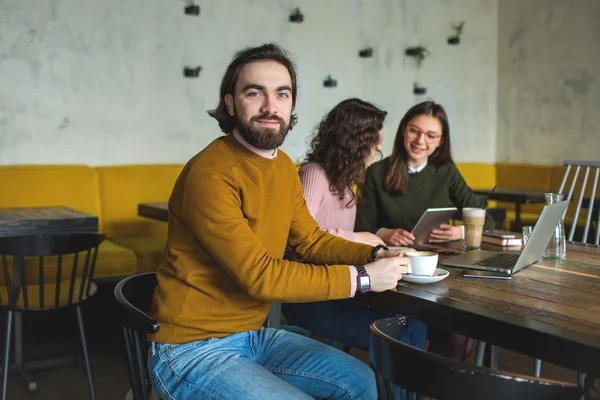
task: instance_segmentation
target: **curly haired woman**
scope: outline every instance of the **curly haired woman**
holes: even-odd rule
[[[360,99],[352,98],[343,101],[334,107],[320,122],[312,139],[311,148],[299,172],[300,178],[303,184],[303,193],[310,212],[322,229],[348,240],[376,245],[383,244],[382,240],[371,232],[353,232],[356,214],[356,204],[361,202],[361,192],[360,188],[364,181],[366,167],[370,165],[382,150],[383,124],[387,113],[373,105]],[[369,326],[374,320],[391,316],[389,312],[368,307],[353,300],[353,299],[311,303],[293,304],[282,304],[283,313],[289,322],[329,338],[363,350],[369,350]],[[409,325],[404,337],[398,339],[417,347],[425,348],[427,326],[417,321],[409,321]],[[355,195],[353,187],[358,187]]]

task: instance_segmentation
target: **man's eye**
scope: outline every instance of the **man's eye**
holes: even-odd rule
[[[289,96],[289,94],[284,92],[282,93],[277,94],[280,96],[278,97],[284,98],[288,98]]]
[[[256,97],[260,95],[258,92],[249,92],[248,95],[250,97]]]

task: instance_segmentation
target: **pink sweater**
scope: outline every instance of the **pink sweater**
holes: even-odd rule
[[[352,192],[348,190],[344,199],[340,200],[337,195],[331,192],[329,186],[329,180],[323,168],[318,163],[308,163],[299,170],[300,179],[303,185],[303,194],[307,204],[309,211],[318,224],[321,229],[350,241],[354,241],[354,226],[356,215],[356,205],[353,201],[348,205],[352,198]]]

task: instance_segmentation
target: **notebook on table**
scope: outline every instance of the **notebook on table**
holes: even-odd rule
[[[503,231],[492,231],[490,232],[482,232],[482,243],[485,243],[497,245],[505,247],[516,246],[522,246],[522,235],[513,232]]]
[[[532,264],[541,258],[559,222],[562,218],[566,210],[569,203],[567,200],[561,202],[545,206],[541,213],[529,239],[520,253],[479,250],[470,251],[458,256],[448,258],[442,261],[443,264],[448,266],[479,270],[498,272],[502,272],[508,274],[513,274]]]

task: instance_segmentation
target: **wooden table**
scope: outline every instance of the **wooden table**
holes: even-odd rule
[[[138,204],[138,215],[144,217],[164,222],[168,222],[168,202],[160,202],[158,203],[144,203]]]
[[[541,191],[523,189],[503,188],[496,188],[489,198],[491,200],[510,202],[515,203],[515,229],[520,231],[522,226],[521,217],[521,204],[530,204],[545,203],[545,192]],[[479,196],[486,197],[490,194],[492,189],[477,189],[472,192]]]
[[[98,232],[98,217],[90,214],[62,206],[55,206],[51,207],[8,208],[0,208],[0,237],[7,236],[29,234],[35,234],[69,232],[83,232],[94,233]]]
[[[595,377],[600,377],[600,249],[578,245],[567,245],[567,260],[539,262],[516,273],[510,281],[461,277],[461,269],[439,266],[451,272],[449,277],[437,283],[421,285],[401,281],[396,289],[381,293],[372,293],[365,296],[365,302],[378,307],[393,308],[397,303],[399,309],[414,308],[418,313],[413,317],[436,327],[445,328],[508,349],[553,363]],[[432,248],[460,250],[460,241]],[[502,249],[491,245],[487,249]],[[440,263],[447,256],[440,255]]]

